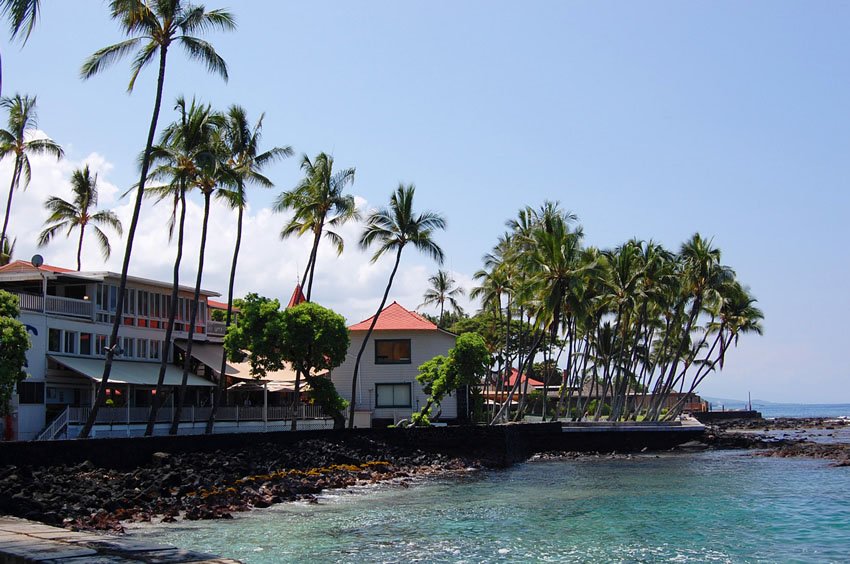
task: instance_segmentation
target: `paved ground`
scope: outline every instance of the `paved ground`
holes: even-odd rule
[[[0,516],[0,564],[15,564],[27,562],[73,564],[91,563],[95,564],[134,563],[142,562],[162,564],[183,563],[205,563],[238,564],[238,561],[163,545],[138,541],[117,536],[77,532],[16,518]]]

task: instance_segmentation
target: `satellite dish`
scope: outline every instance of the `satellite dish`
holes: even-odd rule
[[[44,260],[42,256],[38,254],[35,254],[31,259],[31,263],[34,267],[38,268],[42,266],[44,262]]]

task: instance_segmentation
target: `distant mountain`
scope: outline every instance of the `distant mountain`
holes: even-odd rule
[[[743,407],[747,405],[747,400],[732,399],[726,398],[719,398],[702,396],[702,399],[711,403],[714,405],[723,405],[727,407]],[[775,405],[778,403],[759,399],[753,399],[751,403],[754,407],[761,405],[767,406],[770,405]]]

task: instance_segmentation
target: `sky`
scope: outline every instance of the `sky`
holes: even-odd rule
[[[287,301],[308,257],[308,239],[278,239],[287,216],[270,211],[276,196],[298,183],[300,155],[333,154],[336,168],[356,167],[352,192],[363,212],[385,205],[399,183],[416,184],[415,208],[442,213],[448,228],[436,237],[447,257],[444,266],[468,290],[484,256],[520,208],[553,199],[579,216],[588,244],[609,249],[633,237],[656,241],[674,250],[696,231],[711,239],[765,311],[765,336],[744,336],[722,370],[698,389],[705,396],[819,403],[850,402],[850,370],[845,360],[850,269],[850,36],[846,32],[850,6],[847,2],[577,2],[573,1],[301,2],[208,0],[207,9],[228,7],[237,17],[238,31],[205,35],[229,65],[229,82],[209,74],[178,49],[170,51],[160,125],[174,120],[173,103],[179,94],[223,108],[238,102],[254,121],[264,111],[264,146],[293,146],[296,156],[266,169],[276,188],[251,192],[236,287],[237,296],[250,291]],[[133,203],[119,197],[138,180],[138,157],[143,148],[153,104],[156,68],[148,68],[128,95],[129,61],[122,61],[86,82],[79,78],[80,65],[93,51],[124,39],[103,1],[44,1],[41,19],[25,47],[2,34],[3,94],[38,95],[39,130],[65,147],[63,160],[33,158],[33,181],[27,190],[15,194],[9,232],[17,237],[16,258],[28,259],[38,251],[48,264],[74,267],[76,241],[62,238],[39,250],[34,243],[47,215],[42,206],[49,194],[70,198],[69,174],[86,163],[98,174],[102,207],[114,209],[128,227]],[[389,257],[372,264],[356,243],[363,224],[348,224],[340,230],[347,247],[340,258],[328,246],[320,249],[313,300],[339,311],[351,324],[374,314],[392,265]],[[169,280],[174,251],[165,233],[168,205],[145,202],[132,256],[131,274]],[[225,293],[235,230],[235,213],[214,205],[203,287]],[[409,248],[390,296],[409,309],[417,308],[437,263]],[[105,264],[93,244],[85,247],[83,269],[120,271],[124,242],[115,238],[113,255]],[[196,254],[202,203],[195,199],[189,212],[188,258]],[[3,198],[12,167],[9,159],[0,163]],[[197,269],[185,261],[182,280],[193,280]]]

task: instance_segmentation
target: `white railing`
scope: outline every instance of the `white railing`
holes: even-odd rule
[[[45,312],[78,317],[84,317],[91,318],[93,313],[93,303],[89,300],[81,300],[56,296],[46,296]]]
[[[69,415],[70,407],[66,407],[66,409],[55,418],[35,439],[36,441],[53,440],[57,438],[63,431],[67,430],[67,426],[69,422]]]
[[[19,300],[19,305],[21,310],[36,311],[40,312],[43,311],[44,303],[43,296],[39,295],[22,293],[15,293]]]
[[[266,416],[264,420],[264,406],[223,406],[218,409],[215,420],[220,422],[231,421],[280,421],[291,420],[293,412],[291,406],[269,406],[266,410]],[[103,407],[98,410],[96,424],[130,424],[147,423],[150,412],[150,407]],[[181,422],[204,422],[208,420],[211,411],[211,407],[203,407],[185,406],[181,413]],[[66,423],[80,424],[86,421],[91,411],[91,407],[69,407],[66,411]],[[320,406],[314,405],[301,405],[298,410],[297,419],[322,419],[326,417]],[[161,407],[157,413],[157,422],[161,423],[173,421],[175,408],[171,407]]]

